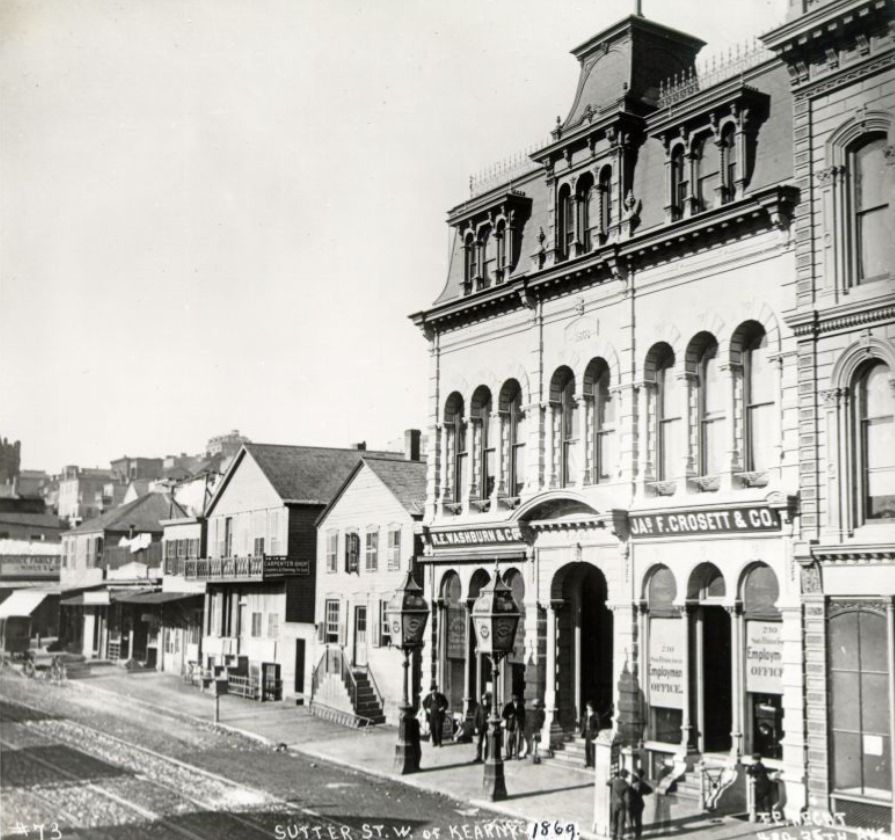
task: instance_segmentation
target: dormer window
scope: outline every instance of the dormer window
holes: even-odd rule
[[[599,217],[598,221],[600,238],[600,244],[604,244],[609,238],[612,221],[612,212],[611,191],[612,169],[608,166],[604,166],[600,171],[598,191],[599,189]]]
[[[586,172],[579,180],[576,189],[578,224],[578,244],[580,253],[587,253],[592,249],[593,245],[591,233],[591,209],[595,191],[593,176]]]
[[[735,127],[729,123],[722,132],[720,145],[722,188],[722,200],[725,204],[736,200],[736,187],[738,162]]]
[[[566,184],[559,189],[557,212],[557,257],[561,260],[567,259],[572,255],[575,238],[575,221],[574,204],[570,186]]]
[[[687,166],[683,145],[677,145],[671,153],[671,170],[670,174],[671,184],[671,204],[672,220],[683,218],[686,205],[686,200],[689,194],[689,182]]]
[[[710,209],[721,203],[718,194],[720,190],[720,169],[719,150],[712,141],[710,137],[705,137],[694,144],[691,156],[693,171],[693,181],[696,186],[692,211],[695,213]]]
[[[464,268],[464,289],[467,294],[473,290],[476,273],[476,254],[475,239],[472,233],[468,233],[465,237],[463,246]]]

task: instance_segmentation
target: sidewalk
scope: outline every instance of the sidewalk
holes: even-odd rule
[[[398,730],[392,726],[379,726],[366,730],[351,729],[313,716],[305,708],[283,703],[260,703],[226,695],[220,697],[220,725],[270,745],[285,744],[290,750],[376,776],[394,779],[427,792],[445,795],[476,807],[530,822],[544,820],[574,821],[583,835],[593,837],[593,787],[589,772],[521,761],[506,761],[504,767],[508,798],[501,802],[490,802],[482,795],[483,765],[470,763],[475,754],[473,744],[447,744],[440,750],[423,741],[421,771],[403,777],[395,773],[392,767]],[[214,697],[185,684],[178,677],[155,672],[128,673],[115,666],[95,665],[69,682],[79,690],[106,691],[175,715],[213,723]],[[706,840],[728,840],[754,836],[759,827],[736,819],[713,819],[703,816],[671,830],[673,837],[697,832]],[[644,837],[652,836],[645,827]]]

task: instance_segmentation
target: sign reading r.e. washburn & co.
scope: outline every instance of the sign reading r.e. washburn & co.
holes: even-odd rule
[[[766,506],[740,506],[723,509],[703,510],[685,510],[657,513],[630,513],[629,525],[632,538],[652,538],[699,535],[774,532],[781,530],[781,524],[778,512]]]
[[[458,530],[430,531],[429,536],[433,547],[444,547],[503,544],[522,542],[524,538],[520,527],[515,525]]]

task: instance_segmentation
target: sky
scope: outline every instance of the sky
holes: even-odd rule
[[[0,437],[22,441],[22,467],[57,472],[66,464],[107,467],[112,458],[203,452],[207,439],[237,428],[255,442],[382,448],[409,428],[426,428],[428,345],[407,316],[431,305],[445,284],[449,242],[446,211],[468,197],[469,176],[536,144],[546,144],[557,115],[566,118],[575,91],[579,65],[568,51],[635,10],[632,0],[171,0],[5,0],[0,6]],[[706,3],[693,0],[642,0],[645,16],[705,39],[704,58],[770,29],[783,21],[787,0]]]

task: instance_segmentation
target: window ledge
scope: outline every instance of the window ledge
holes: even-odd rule
[[[490,509],[491,503],[491,499],[480,499],[476,500],[471,500],[470,504],[480,512],[486,512]]]
[[[755,487],[764,487],[768,485],[770,480],[770,474],[768,470],[759,470],[737,473],[736,476],[740,481],[744,487],[750,488]]]
[[[721,479],[721,475],[705,475],[701,476],[690,477],[690,481],[698,488],[700,492],[716,492],[720,489]]]
[[[673,481],[663,481],[647,482],[647,486],[652,489],[655,495],[660,496],[671,496],[675,494],[677,486],[677,482],[672,480]]]
[[[498,499],[500,504],[506,509],[511,510],[515,509],[520,503],[520,496],[503,496]]]
[[[451,514],[456,515],[460,513],[462,509],[462,503],[458,502],[443,502],[443,508],[446,512]]]

